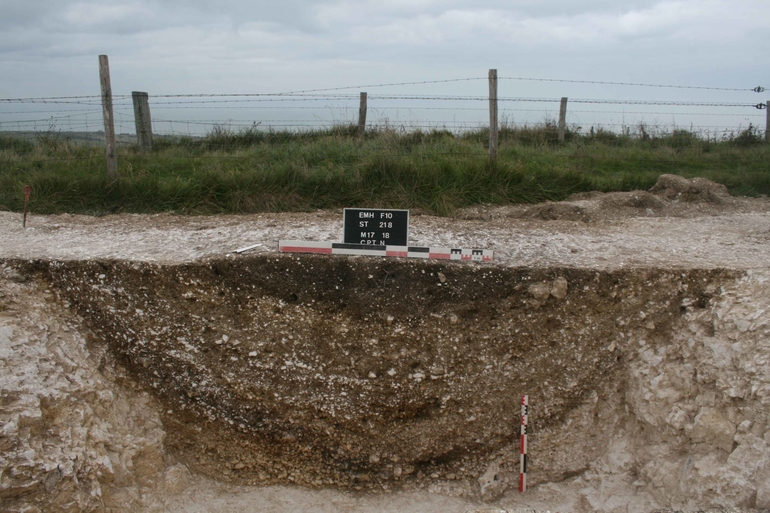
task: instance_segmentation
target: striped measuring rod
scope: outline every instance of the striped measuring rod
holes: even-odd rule
[[[521,439],[520,446],[520,493],[526,492],[527,455],[527,441],[528,409],[528,395],[523,395],[521,403],[521,424],[520,435]]]
[[[279,252],[310,253],[333,255],[394,257],[451,260],[474,262],[493,262],[494,250],[465,248],[433,247],[401,246],[375,245],[325,242],[286,240],[287,241],[279,241]],[[241,250],[251,249],[248,247]]]

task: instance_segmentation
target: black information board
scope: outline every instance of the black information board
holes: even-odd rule
[[[351,244],[408,246],[408,232],[409,210],[344,208],[344,243]]]

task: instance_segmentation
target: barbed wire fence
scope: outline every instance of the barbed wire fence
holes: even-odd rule
[[[216,94],[198,95],[194,101],[152,101],[153,116],[152,121],[154,132],[160,135],[205,135],[205,129],[214,126],[249,127],[256,125],[266,129],[315,129],[358,123],[358,96],[342,96],[263,98],[250,98],[246,95],[238,95],[238,99],[219,100]],[[569,109],[567,123],[584,128],[628,127],[656,123],[664,127],[679,127],[693,131],[711,129],[744,130],[748,121],[758,127],[766,116],[756,110],[764,103],[702,102],[569,98],[569,104],[616,106],[622,105],[684,107],[688,110]],[[436,128],[459,132],[488,127],[488,121],[480,119],[489,110],[484,107],[410,105],[393,101],[410,101],[452,103],[479,103],[489,101],[486,97],[463,97],[420,95],[370,95],[368,99],[371,116],[366,128],[374,129],[393,126],[414,129]],[[92,104],[92,109],[0,109],[0,132],[43,131],[103,131],[102,111],[99,104]],[[504,105],[525,104],[541,104],[540,108],[503,107],[499,109],[504,121],[513,126],[524,126],[557,119],[558,111],[550,106],[561,102],[560,98],[502,97],[497,100]],[[115,99],[115,122],[121,134],[132,134],[135,120],[129,97]],[[729,118],[730,123],[710,124],[679,123],[676,118],[688,118],[693,116]],[[49,98],[29,98],[25,99],[0,99],[0,103],[12,103],[19,105],[63,103]],[[238,116],[219,117],[215,118],[191,116],[184,111],[237,111]],[[692,112],[695,107],[733,108],[726,112]],[[456,113],[452,118],[415,115],[421,113]],[[647,116],[665,116],[669,120],[647,121]],[[277,107],[271,104],[278,101],[288,104]],[[180,112],[187,114],[182,116],[167,115]],[[616,116],[598,119],[597,115]],[[271,111],[265,117],[260,111]],[[79,100],[76,105],[89,105]],[[277,117],[278,110],[283,116]]]
[[[766,92],[763,87],[737,88],[543,78],[495,76],[493,95],[491,76],[358,85],[267,93],[144,94],[148,100],[145,125],[141,128],[136,118],[143,116],[134,94],[113,95],[109,92],[115,145],[141,145],[145,135],[197,138],[217,133],[270,132],[311,133],[315,131],[356,127],[359,133],[389,131],[406,132],[439,130],[458,135],[483,131],[490,131],[490,157],[500,130],[525,130],[529,128],[548,128],[554,139],[562,143],[568,134],[608,133],[642,137],[667,135],[680,130],[708,140],[730,139],[749,131],[751,136],[767,140],[770,135],[770,102],[746,101],[748,95]],[[33,137],[77,134],[77,141],[103,144],[110,129],[105,122],[105,92],[101,95],[61,96],[26,98],[0,98],[0,134]],[[708,92],[741,97],[741,101],[724,101],[677,99],[542,97],[497,96],[499,82],[505,92],[515,91],[517,82],[558,83],[602,87],[671,89],[679,92]],[[393,93],[387,89],[490,81],[490,95],[410,94]]]

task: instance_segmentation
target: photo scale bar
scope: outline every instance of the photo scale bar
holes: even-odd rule
[[[376,256],[429,259],[441,259],[458,261],[492,262],[494,250],[438,247],[392,246],[351,244],[328,242],[304,241],[289,240],[279,242],[279,251],[283,252],[362,256]]]

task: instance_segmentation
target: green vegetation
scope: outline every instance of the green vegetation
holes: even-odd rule
[[[726,185],[734,195],[770,194],[770,148],[753,127],[715,142],[684,130],[652,134],[644,125],[631,132],[568,130],[565,145],[556,144],[556,129],[551,122],[537,127],[501,128],[498,161],[491,165],[487,156],[488,133],[483,130],[457,135],[441,130],[411,132],[388,129],[368,132],[362,140],[356,137],[355,126],[340,126],[325,130],[300,132],[268,131],[255,128],[234,132],[220,126],[205,137],[158,138],[154,151],[143,154],[131,145],[119,146],[119,180],[107,180],[104,147],[75,143],[59,134],[48,134],[32,140],[0,135],[0,209],[22,211],[24,185],[32,185],[31,209],[37,213],[82,213],[96,215],[114,212],[207,214],[305,210],[360,206],[422,209],[445,216],[460,207],[478,204],[530,203],[564,199],[571,193],[594,190],[609,192],[650,188],[661,174],[674,173],[688,177],[701,176]]]

